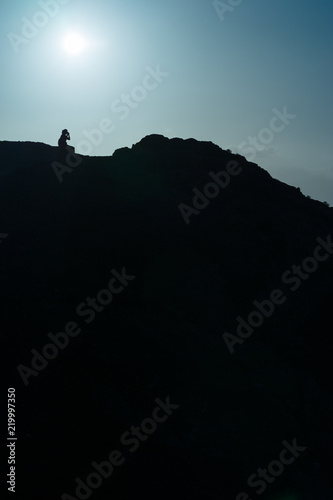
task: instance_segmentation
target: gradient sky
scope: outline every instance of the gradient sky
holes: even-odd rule
[[[241,153],[238,146],[248,142],[250,136],[265,138],[253,160],[279,179],[300,188],[304,194],[333,204],[332,125],[332,46],[333,34],[332,25],[333,3],[329,0],[243,0],[226,12],[222,21],[211,0],[58,0],[52,0],[55,16],[36,16],[42,9],[38,1],[22,0],[2,0],[0,22],[2,42],[1,59],[1,121],[0,140],[33,141],[56,145],[62,129],[67,128],[71,134],[71,144],[82,154],[82,140],[87,140],[83,132],[98,128],[104,119],[112,120],[112,131],[103,134],[100,144],[92,145],[91,155],[111,155],[115,149],[132,145],[148,134],[157,133],[167,136],[211,141],[226,149]],[[285,105],[289,114],[296,115],[280,132],[261,131],[270,126],[274,108],[282,112]],[[77,56],[69,55],[63,48],[64,37],[73,32],[81,34],[87,45]],[[8,38],[9,32],[22,37],[23,17],[44,24],[26,43]],[[152,77],[147,77],[147,66],[154,70],[158,65],[165,75],[155,86]],[[130,99],[134,107],[119,108],[124,95],[133,93],[139,100]],[[144,81],[148,83],[150,90],[137,89]],[[229,5],[236,2],[227,0],[219,3]]]

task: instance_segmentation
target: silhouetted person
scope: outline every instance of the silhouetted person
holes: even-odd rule
[[[58,141],[59,151],[59,159],[60,161],[64,161],[68,153],[72,154],[76,150],[72,147],[67,144],[67,140],[70,140],[70,135],[67,129],[64,129]]]
[[[58,141],[58,145],[61,149],[65,149],[67,146],[67,140],[70,140],[70,135],[67,129],[64,129],[62,132],[62,134]]]

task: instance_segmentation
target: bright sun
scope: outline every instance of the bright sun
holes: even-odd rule
[[[63,47],[64,49],[69,55],[74,56],[82,52],[82,51],[86,46],[86,42],[81,35],[74,33],[72,33],[65,37],[64,41],[63,42]]]

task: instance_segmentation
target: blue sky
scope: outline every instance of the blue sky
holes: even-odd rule
[[[333,205],[332,118],[332,25],[333,4],[328,0],[316,2],[307,0],[228,0],[219,2],[220,10],[209,0],[140,0],[44,0],[44,10],[38,1],[22,0],[2,0],[0,26],[2,39],[1,62],[1,121],[0,140],[36,141],[55,145],[63,127],[71,132],[71,144],[82,154],[88,146],[91,155],[111,155],[115,149],[132,145],[148,134],[159,133],[166,136],[207,140],[251,158],[278,179],[301,188],[304,193]],[[66,37],[74,33],[79,34],[85,45],[76,55],[67,53],[62,46]],[[275,111],[282,112],[284,107],[293,118],[278,131],[269,131]],[[250,137],[259,138],[257,152],[252,156],[244,152]],[[152,77],[158,68],[163,76]],[[90,135],[91,131],[100,128],[104,131]],[[222,17],[223,3],[228,9]],[[28,29],[26,19],[33,23]]]

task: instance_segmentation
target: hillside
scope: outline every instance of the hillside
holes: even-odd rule
[[[57,148],[38,143],[0,143],[0,232],[9,236],[0,241],[1,319],[7,387],[16,387],[19,454],[17,485],[35,499],[86,498],[75,493],[75,478],[85,479],[94,469],[91,463],[105,461],[114,448],[126,458],[98,488],[91,487],[91,498],[134,499],[138,498],[215,499],[256,499],[258,487],[247,485],[248,477],[278,458],[286,440],[307,448],[266,486],[261,499],[333,499],[333,439],[331,427],[333,413],[331,336],[332,332],[333,210],[272,177],[259,166],[210,143],[151,135],[129,148],[118,150],[110,157],[82,157],[77,166],[60,175],[52,164],[57,158]],[[134,451],[120,440],[123,433],[152,416],[157,400],[165,402],[168,397],[177,408],[149,434],[149,422],[145,438]],[[67,343],[65,347],[49,348],[50,359],[32,362],[33,357],[54,341]],[[248,323],[238,336],[239,317]]]

